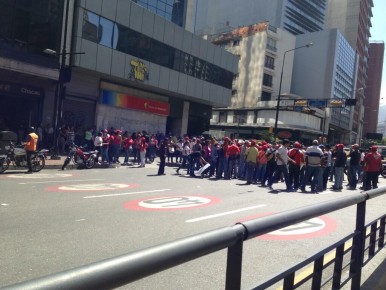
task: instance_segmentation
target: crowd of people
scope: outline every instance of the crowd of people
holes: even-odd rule
[[[339,191],[343,189],[344,180],[346,175],[348,189],[352,190],[361,189],[368,190],[377,187],[379,174],[382,168],[382,158],[374,145],[365,152],[361,151],[358,144],[351,145],[349,154],[344,150],[344,144],[329,145],[319,144],[318,140],[314,140],[311,146],[306,147],[299,142],[292,142],[285,140],[279,143],[269,143],[265,141],[233,139],[226,137],[219,139],[199,136],[193,137],[185,136],[177,138],[171,134],[165,135],[160,133],[150,134],[144,131],[131,133],[112,128],[98,131],[93,128],[86,129],[81,139],[76,137],[73,128],[64,126],[61,135],[61,145],[63,149],[69,141],[79,145],[85,145],[89,150],[98,149],[98,163],[120,163],[123,156],[122,165],[137,164],[141,167],[145,167],[147,163],[152,163],[158,156],[160,161],[158,175],[164,175],[166,163],[177,167],[176,175],[186,169],[186,174],[192,177],[219,179],[236,179],[245,180],[245,185],[256,184],[274,191],[274,184],[281,181],[285,183],[287,192],[300,191],[306,193],[318,193],[329,189]],[[333,182],[332,186],[328,188],[328,181]]]
[[[337,144],[333,146],[321,144],[315,139],[310,146],[306,147],[299,142],[292,143],[288,140],[284,140],[279,144],[271,144],[265,141],[259,142],[252,140],[232,140],[226,137],[219,141],[214,138],[207,140],[199,138],[190,139],[186,137],[184,141],[180,140],[176,150],[181,152],[182,159],[175,173],[179,174],[181,169],[185,167],[188,174],[193,177],[205,177],[217,179],[236,179],[245,180],[247,185],[256,184],[274,191],[273,184],[282,181],[286,184],[286,191],[292,192],[299,190],[304,193],[319,193],[328,189],[336,191],[343,190],[345,175],[347,180],[347,189],[352,190],[360,189],[369,190],[377,187],[379,174],[382,168],[382,158],[377,150],[377,146],[372,146],[367,152],[360,152],[358,144],[351,145],[349,154],[344,150],[344,144]],[[204,172],[197,171],[206,164],[210,164]],[[328,181],[333,182],[332,186],[328,188]],[[174,143],[166,139],[169,146]]]

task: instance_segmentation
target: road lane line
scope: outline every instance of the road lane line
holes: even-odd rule
[[[19,185],[36,184],[53,183],[59,183],[72,182],[89,181],[95,181],[106,180],[104,179],[80,179],[78,180],[59,180],[55,181],[55,180],[48,181],[32,182],[27,182],[19,183]]]
[[[260,205],[259,205],[243,208],[236,210],[220,213],[212,215],[200,217],[198,218],[187,220],[185,221],[188,223],[190,223],[214,218],[218,217],[232,214],[240,212],[246,211],[257,208],[264,207],[266,206],[266,204],[262,204]]]
[[[86,199],[94,198],[111,197],[117,196],[130,195],[145,193],[162,192],[172,190],[170,189],[162,189],[158,190],[142,191],[135,192],[117,193],[117,194],[99,195],[88,196],[82,197]]]

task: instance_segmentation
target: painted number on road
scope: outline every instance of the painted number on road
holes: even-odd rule
[[[47,188],[48,191],[99,191],[112,190],[116,190],[132,188],[136,187],[136,185],[134,184],[128,184],[106,183],[96,183],[94,184],[84,184],[66,185],[51,187]]]
[[[301,239],[315,237],[325,235],[336,229],[336,225],[335,221],[330,218],[325,216],[322,216],[317,218],[313,218],[303,222],[293,225],[284,228],[267,234],[260,237],[259,238],[263,239],[284,240]]]
[[[134,200],[125,204],[124,207],[128,209],[135,210],[168,210],[185,209],[195,207],[200,207],[205,206],[216,203],[220,201],[218,198],[214,197],[190,196],[167,196],[163,197],[157,197],[149,199]]]

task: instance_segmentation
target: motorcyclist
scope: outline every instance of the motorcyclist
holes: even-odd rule
[[[35,128],[33,127],[29,127],[28,129],[29,131],[28,132],[29,134],[27,136],[25,146],[27,163],[28,167],[28,172],[27,170],[26,174],[31,174],[33,173],[32,168],[32,164],[31,160],[32,154],[36,151],[37,147],[38,140],[38,136],[35,132]]]

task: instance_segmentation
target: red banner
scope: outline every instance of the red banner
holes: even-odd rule
[[[101,103],[104,104],[123,108],[139,110],[159,115],[168,116],[170,111],[170,107],[169,103],[152,100],[140,98],[135,96],[131,96],[126,94],[103,90],[102,93],[102,98]]]

